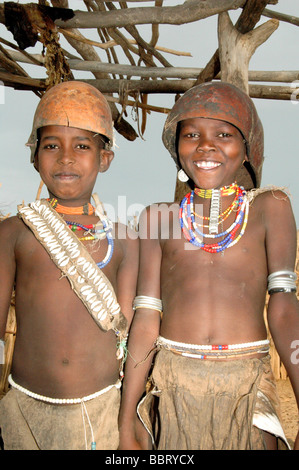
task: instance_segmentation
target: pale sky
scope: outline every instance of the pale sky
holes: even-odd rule
[[[131,215],[139,212],[144,207],[152,203],[173,200],[176,177],[175,165],[162,143],[161,136],[166,115],[153,112],[148,116],[145,136],[130,143],[116,133],[115,159],[107,173],[99,175],[95,190],[104,204],[110,210],[123,222]],[[39,99],[31,92],[6,88],[0,96],[0,133],[1,137],[0,170],[0,211],[5,214],[9,212],[14,215],[17,204],[23,201],[29,202],[35,199],[40,181],[39,176],[30,163],[30,151],[25,145],[31,131],[33,115]],[[298,151],[299,145],[299,102],[268,100],[254,100],[264,128],[265,136],[265,159],[263,169],[262,186],[273,185],[288,187],[290,194],[298,227],[299,218]],[[193,57],[179,57],[167,54],[167,58],[173,66],[196,67],[204,67],[217,48],[217,18],[213,17],[183,26],[172,26],[164,25],[160,27],[159,45],[182,51],[189,51]],[[281,21],[279,27],[267,41],[257,49],[249,65],[250,70],[299,70],[299,27]],[[268,8],[299,17],[299,0],[280,0],[278,5],[269,5]],[[174,95],[150,95],[148,100],[149,104],[171,108],[174,102]],[[43,78],[45,74],[43,68],[31,67],[27,69],[32,76]],[[0,24],[0,36],[12,41],[12,35]],[[137,131],[137,125],[129,107],[127,119]],[[69,6],[74,9],[79,9],[81,0],[69,0]],[[93,31],[82,30],[83,35],[99,40]],[[92,78],[91,73],[75,73],[76,78]],[[27,49],[27,52],[41,52],[41,44],[34,49]],[[297,88],[299,98],[299,81],[293,84],[295,95]],[[105,54],[97,49],[102,61],[106,62]],[[183,1],[164,1],[169,5],[175,5]],[[231,13],[234,22],[240,11]],[[44,189],[41,197],[47,197],[47,193]],[[71,51],[71,47],[64,43],[64,47]],[[264,16],[262,22],[269,21]]]

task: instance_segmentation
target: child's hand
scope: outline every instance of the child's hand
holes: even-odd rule
[[[152,444],[150,436],[146,429],[136,415],[133,425],[128,426],[124,429],[122,425],[120,428],[120,442],[118,450],[152,450]]]

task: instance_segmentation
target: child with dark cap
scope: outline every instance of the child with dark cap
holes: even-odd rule
[[[120,418],[121,448],[173,450],[276,449],[279,442],[288,446],[279,418],[278,400],[270,365],[269,342],[263,314],[267,289],[270,295],[268,307],[268,323],[273,340],[289,375],[298,401],[299,397],[298,365],[291,358],[299,334],[299,315],[294,268],[296,252],[296,227],[289,199],[281,189],[259,189],[263,155],[263,129],[252,100],[235,86],[225,83],[213,82],[197,86],[189,90],[176,102],[165,123],[162,140],[177,164],[179,178],[190,183],[190,190],[180,203],[148,207],[140,217],[140,263],[137,296],[134,301],[135,314],[128,345],[129,354],[124,385]],[[299,448],[298,436],[294,448]]]

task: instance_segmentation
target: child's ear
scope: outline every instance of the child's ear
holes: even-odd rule
[[[106,172],[109,168],[112,161],[114,157],[114,152],[111,150],[101,149],[100,152],[100,167],[99,172],[104,173],[102,172]]]
[[[246,162],[244,161],[249,162],[249,158],[247,154],[248,150],[248,147],[245,139],[243,139],[243,143],[245,144],[245,157],[243,161],[243,163]]]
[[[34,162],[33,164],[36,171],[39,172],[39,163],[38,156],[38,152],[36,152],[34,158]]]

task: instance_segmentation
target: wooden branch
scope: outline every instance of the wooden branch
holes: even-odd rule
[[[45,79],[34,79],[29,77],[25,77],[8,73],[0,70],[0,79],[4,84],[6,86],[12,87],[16,89],[33,90],[45,90],[47,86],[46,87]]]
[[[264,9],[268,2],[268,0],[247,0],[242,11],[242,12],[237,21],[235,27],[240,33],[244,34],[252,30],[259,20]],[[205,68],[200,74],[197,80],[196,84],[199,84],[208,81],[212,80],[220,71],[219,49],[217,49]]]
[[[72,70],[108,73],[118,75],[133,76],[153,79],[158,78],[170,78],[193,79],[197,77],[203,70],[203,68],[189,67],[141,67],[124,64],[118,64],[104,63],[97,61],[93,61],[78,59],[68,59],[68,65]],[[248,72],[249,77],[249,81],[270,82],[281,82],[290,83],[299,80],[299,70],[289,71],[253,71]],[[18,62],[32,64],[34,59],[36,65],[43,66],[44,58],[41,54],[33,54],[24,56],[21,52],[9,50],[11,57]],[[221,79],[221,73],[214,78]]]
[[[218,28],[219,50],[219,54],[221,66],[221,74],[222,80],[233,84],[242,89],[247,93],[249,92],[248,83],[248,68],[249,62],[254,52],[260,44],[266,41],[277,28],[280,23],[276,20],[272,19],[246,34],[240,34],[233,25],[227,12],[224,12],[219,15]]]
[[[127,93],[134,92],[160,94],[174,94],[183,93],[193,86],[196,80],[163,80],[165,81],[135,80],[85,79],[79,79],[88,83],[99,89],[103,94],[119,93],[120,89]],[[284,100],[291,100],[296,90],[292,87],[284,86],[254,85],[250,84],[249,87],[249,95],[253,98]],[[3,81],[4,85],[18,89],[30,90],[34,89],[42,91],[46,89],[45,79],[36,79],[9,74],[0,70],[0,80]]]
[[[247,0],[246,4],[245,4],[242,12],[237,21],[235,26],[239,33],[245,34],[253,29],[261,18],[264,7],[268,4],[268,0]]]
[[[167,114],[169,113],[171,109],[170,108],[160,107],[155,106],[138,102],[130,100],[127,100],[126,103],[127,106],[137,107],[143,109],[147,111],[152,111]],[[120,98],[116,98],[106,94],[106,98],[108,102],[112,102],[122,104],[122,100]]]
[[[72,38],[84,43],[89,44],[93,46],[98,47],[104,50],[120,45],[116,40],[113,40],[102,43],[85,38],[86,37],[79,36],[73,32],[59,27],[59,32],[66,36],[66,35],[72,37]],[[190,52],[179,51],[156,45],[155,48],[156,50],[178,56],[185,56],[190,57],[192,56]],[[133,39],[127,39],[127,42],[130,44],[136,45],[137,41]]]
[[[267,9],[264,9],[263,14],[263,16],[276,19],[280,21],[287,22],[294,25],[299,26],[299,17],[297,17],[290,15],[285,14]]]
[[[32,63],[36,65],[42,65],[44,64],[44,60],[42,62],[34,57],[34,55],[30,54],[25,51],[21,50],[18,46],[2,38],[0,38],[0,42],[10,47],[14,50],[17,51],[24,57],[24,56],[28,58],[29,59],[28,63]],[[12,55],[12,52],[14,51],[9,51],[10,55]],[[22,62],[22,60],[16,59],[17,60]],[[42,57],[44,58],[45,57],[41,56]]]
[[[104,80],[80,79],[93,85],[103,93],[118,93],[120,89],[128,93],[129,92],[135,92],[159,94],[159,93],[172,94],[183,93],[193,86],[194,86],[195,80],[167,80],[162,81],[138,80]],[[287,86],[252,85],[249,85],[249,95],[254,98],[286,100],[290,100],[294,92],[294,88]]]
[[[281,86],[253,85],[249,85],[249,94],[251,98],[264,99],[285,100],[289,100],[296,99],[296,95],[298,95],[294,87]]]
[[[0,46],[0,64],[10,73],[19,75],[24,76],[28,76],[28,74],[24,71],[22,67],[20,67],[18,63],[14,62],[11,58],[11,56],[6,54],[3,49],[1,45]]]
[[[132,141],[137,138],[137,134],[132,126],[122,117],[120,117],[119,112],[117,108],[113,102],[110,105],[113,121],[115,122],[115,126],[116,130],[128,140]],[[101,61],[97,53],[91,45],[80,42],[67,36],[66,35],[66,39],[77,52],[81,55],[83,59],[88,60],[92,60]],[[100,72],[94,72],[94,76],[98,79],[103,79],[107,78],[107,74]],[[59,7],[65,6],[63,0],[52,0],[53,5]],[[71,30],[77,36],[84,36],[77,30]]]
[[[153,25],[152,26],[152,35],[151,39],[149,43],[151,46],[156,48],[157,43],[159,38],[159,25],[157,24]],[[162,7],[163,5],[163,0],[156,0],[155,2],[155,6],[158,7]]]
[[[128,33],[135,39],[138,45],[139,53],[140,57],[144,63],[148,66],[155,66],[152,56],[156,57],[156,59],[160,61],[162,65],[167,66],[171,66],[171,64],[151,45],[146,42],[140,35],[137,28],[136,29],[135,23],[126,26],[125,28]],[[107,3],[107,8],[112,11],[116,12],[118,11],[114,5],[110,3]],[[129,10],[126,7],[125,9],[121,9],[121,11],[126,12]],[[122,7],[122,2],[121,5]]]
[[[147,2],[147,3],[151,1],[156,3],[159,0],[126,0],[126,3],[143,3]],[[104,3],[108,1],[111,3],[119,3],[119,0],[95,0],[99,3]],[[267,3],[275,4],[279,1],[277,0],[271,0]],[[162,2],[162,0],[161,0],[161,4]]]
[[[67,21],[56,20],[55,24],[63,28],[93,28],[124,27],[132,25],[151,24],[166,24],[179,25],[192,22],[212,16],[228,10],[234,10],[243,6],[247,0],[186,0],[182,5],[161,7],[143,7],[129,8],[125,10],[121,9],[107,12],[84,12],[76,10],[73,18]],[[0,22],[1,20],[1,12],[0,14]]]

